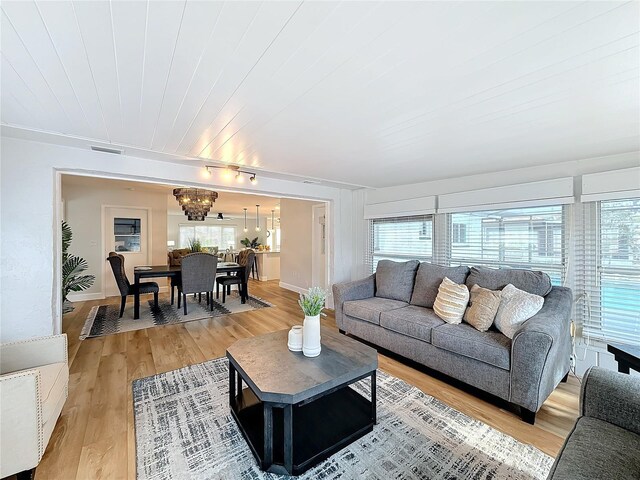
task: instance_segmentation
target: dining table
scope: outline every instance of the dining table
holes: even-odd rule
[[[157,265],[153,266],[140,266],[134,268],[134,319],[140,319],[140,296],[139,287],[141,279],[150,278],[166,277],[168,278],[181,276],[182,268],[180,265]],[[243,295],[248,296],[248,290],[245,280],[244,269],[245,267],[235,262],[219,262],[217,266],[216,273],[236,273],[242,278],[241,291]],[[245,297],[241,301],[246,301]]]

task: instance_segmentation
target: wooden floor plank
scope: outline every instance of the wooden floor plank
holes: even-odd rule
[[[298,294],[279,287],[277,281],[260,282],[250,281],[251,294],[272,303],[274,307],[182,324],[161,326],[80,341],[78,337],[92,307],[107,303],[118,304],[119,296],[104,300],[78,303],[73,313],[65,315],[62,329],[68,334],[70,370],[69,396],[44,456],[36,472],[36,479],[135,479],[135,439],[132,400],[132,382],[137,379],[223,356],[227,347],[238,339],[287,328],[302,323],[304,317],[297,304]],[[379,355],[380,369],[404,380],[453,407],[551,455],[556,455],[577,416],[579,383],[573,376],[567,384],[561,384],[542,407],[534,426],[522,422],[517,415],[415,368],[397,358]],[[330,312],[320,320],[324,326],[335,328],[334,316]]]

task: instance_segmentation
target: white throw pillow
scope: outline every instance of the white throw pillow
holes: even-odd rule
[[[445,276],[438,289],[438,293],[433,308],[436,315],[449,324],[460,324],[466,309],[469,299],[469,292],[468,287],[464,284],[457,284]]]
[[[496,315],[494,323],[497,329],[510,339],[512,339],[521,324],[539,312],[544,303],[544,298],[540,296],[526,292],[516,288],[513,284],[509,284],[502,289],[502,299]]]

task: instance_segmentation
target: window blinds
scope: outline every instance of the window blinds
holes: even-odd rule
[[[576,288],[579,301],[577,307],[578,318],[582,318],[584,336],[601,340],[616,341],[624,343],[640,344],[640,197],[626,200],[608,200],[583,204],[583,211],[576,243],[578,262],[576,273]]]
[[[453,265],[481,265],[493,267],[508,267],[541,270],[549,274],[555,286],[562,284],[564,277],[566,250],[565,239],[566,225],[564,207],[560,205],[550,206],[503,209],[448,214],[450,232],[449,263]]]
[[[422,215],[418,216],[374,219],[369,221],[369,238],[366,262],[372,272],[375,271],[378,261],[382,259],[388,259],[396,261],[404,261],[414,259],[425,261],[431,261],[433,254],[433,217],[429,215]]]
[[[231,226],[206,225],[201,225],[179,224],[179,248],[186,248],[190,246],[190,240],[194,239],[198,239],[201,243],[203,247],[217,247],[222,250],[229,248],[235,248],[236,240],[236,228]]]

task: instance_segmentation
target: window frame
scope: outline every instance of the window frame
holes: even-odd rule
[[[413,215],[378,218],[370,219],[368,223],[368,239],[367,253],[365,262],[370,272],[374,273],[379,260],[386,259],[391,259],[397,261],[406,261],[414,259],[421,261],[433,261],[434,255],[434,240],[435,236],[434,225],[434,215],[429,214],[427,215]],[[416,240],[421,241],[428,242],[430,246],[430,252],[424,252],[424,254],[388,252],[376,250],[376,245],[379,245],[381,241],[381,233],[379,229],[376,229],[376,225],[387,224],[392,224],[413,223],[411,222],[421,223],[416,234]],[[430,229],[426,226],[430,224]]]

